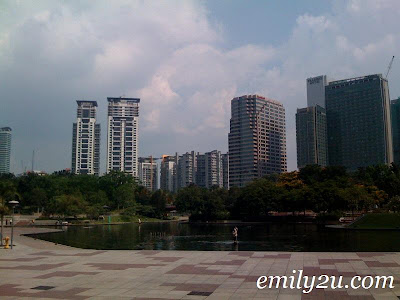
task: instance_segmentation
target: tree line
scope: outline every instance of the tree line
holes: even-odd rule
[[[338,219],[344,212],[367,211],[374,209],[400,211],[400,168],[394,164],[390,166],[382,165],[361,168],[355,172],[347,172],[345,168],[332,166],[323,168],[317,165],[309,165],[297,171],[268,176],[255,180],[241,188],[235,187],[225,190],[217,187],[207,190],[194,185],[179,190],[176,196],[175,205],[179,211],[190,213],[193,220],[237,219],[246,220],[265,220],[269,218],[272,212],[291,212],[299,214],[308,210],[314,211],[321,217],[330,217]]]
[[[309,210],[324,216],[331,215],[336,216],[345,211],[368,211],[372,209],[391,210],[396,212],[400,210],[400,169],[396,164],[390,166],[382,165],[362,168],[355,172],[348,172],[342,167],[322,167],[315,165],[306,166],[299,171],[270,175],[253,181],[244,187],[233,187],[228,190],[218,187],[207,189],[192,185],[181,189],[175,194],[160,190],[151,192],[137,183],[133,177],[122,172],[114,171],[100,177],[88,175],[78,175],[62,172],[57,172],[50,175],[41,176],[31,173],[17,177],[11,174],[0,175],[0,217],[10,212],[8,201],[17,199],[20,203],[18,209],[22,213],[40,212],[48,216],[74,216],[84,214],[89,218],[95,219],[112,211],[117,211],[128,220],[130,216],[138,215],[157,218],[165,218],[168,204],[174,205],[180,213],[189,214],[192,220],[200,220],[204,221],[222,219],[265,220],[274,212],[293,212],[299,214]]]
[[[88,218],[95,219],[112,211],[117,211],[127,219],[131,216],[138,215],[155,218],[161,218],[165,216],[167,203],[172,201],[171,196],[166,192],[160,190],[153,193],[138,184],[133,177],[122,172],[113,171],[101,177],[90,175],[77,175],[65,172],[56,172],[50,175],[41,176],[31,173],[18,177],[8,174],[0,176],[0,215],[2,216],[9,212],[10,207],[6,204],[11,200],[19,200],[18,212],[25,213],[41,212],[43,215],[65,217],[86,214]]]

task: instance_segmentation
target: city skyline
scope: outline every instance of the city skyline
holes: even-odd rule
[[[310,1],[302,4],[285,1],[266,1],[261,3],[199,1],[177,2],[154,2],[150,5],[140,2],[115,2],[112,7],[101,1],[73,3],[50,1],[24,2],[4,1],[0,6],[0,77],[3,83],[0,87],[1,100],[0,125],[13,128],[11,169],[15,174],[30,168],[32,153],[35,149],[35,168],[51,172],[70,166],[71,148],[71,124],[74,120],[75,99],[92,99],[98,102],[98,123],[103,125],[101,140],[106,142],[106,95],[141,97],[141,109],[139,155],[144,156],[188,151],[192,149],[203,152],[213,149],[227,152],[227,134],[229,130],[230,100],[234,97],[247,94],[258,94],[281,101],[286,110],[288,171],[296,169],[295,113],[297,109],[307,106],[304,79],[323,74],[331,78],[350,78],[368,74],[385,73],[391,57],[400,51],[400,35],[397,31],[400,6],[399,1],[363,1],[363,5],[355,1]],[[389,76],[389,86],[392,100],[400,96],[400,69],[396,58]],[[102,142],[100,174],[105,172],[106,152]],[[170,11],[175,18],[165,18],[164,11]],[[238,22],[239,17],[248,18],[251,22]]]

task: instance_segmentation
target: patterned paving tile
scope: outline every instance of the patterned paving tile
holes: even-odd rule
[[[163,257],[151,256],[149,257],[153,260],[157,260],[163,262],[175,262],[183,258],[184,257]]]
[[[42,298],[68,299],[86,299],[89,297],[83,296],[76,295],[88,290],[84,288],[73,288],[66,290],[60,291],[52,290],[43,290],[39,292],[34,293],[25,291],[21,288],[18,288],[18,285],[10,284],[5,285],[0,285],[0,297],[7,297],[5,296],[14,297],[33,297],[37,299]]]
[[[148,256],[156,255],[157,254],[162,253],[162,251],[156,250],[139,250],[141,251],[137,251],[136,254]]]
[[[145,268],[157,266],[165,266],[165,264],[122,264],[104,263],[89,263],[85,264],[96,268],[100,270],[125,270],[133,268]]]
[[[189,274],[210,275],[220,275],[227,274],[229,275],[233,273],[233,272],[222,271],[209,269],[205,267],[193,265],[186,264],[188,265],[181,265],[167,272],[169,274]]]
[[[192,291],[209,292],[213,292],[220,286],[217,284],[208,284],[198,283],[194,284],[182,283],[163,283],[162,286],[175,286],[174,290],[179,291]]]
[[[38,286],[30,289],[37,290],[49,290],[55,288],[54,286]]]
[[[81,272],[63,271],[58,271],[54,272],[42,275],[33,278],[42,279],[46,279],[54,277],[73,277],[79,275],[95,275],[100,273],[98,272]]]
[[[56,253],[49,251],[42,251],[44,252],[39,252],[30,254],[30,255],[47,256],[79,256],[88,257],[104,253],[107,251],[97,251],[93,252],[77,253],[72,254],[70,253]]]
[[[243,275],[231,275],[230,278],[235,278],[244,279],[243,283],[244,282],[249,282],[256,283],[259,277],[260,276],[247,275],[249,276]]]
[[[263,258],[270,258],[289,259],[291,258],[291,254],[288,254],[284,253],[284,254],[268,255],[264,255]]]
[[[387,262],[371,261],[366,261],[365,264],[369,267],[400,267],[400,265],[396,263],[392,262]]]
[[[244,257],[251,257],[254,253],[255,252],[247,251],[236,251],[234,252],[229,252],[229,255],[234,255]]]
[[[246,262],[246,260],[230,260],[224,261],[218,260],[220,261],[212,262],[203,262],[200,264],[205,265],[229,265],[227,266],[233,265],[237,265],[239,266]]]
[[[27,262],[36,261],[42,259],[44,259],[44,257],[24,257],[22,258],[18,258],[6,259],[0,258],[0,261],[19,262]]]
[[[0,299],[22,299],[26,298],[41,299],[147,299],[205,299],[209,300],[238,299],[336,299],[340,300],[355,299],[395,299],[400,293],[400,253],[308,253],[233,251],[229,252],[215,251],[104,251],[77,249],[56,245],[27,237],[20,239],[18,235],[15,241],[18,247],[10,251],[0,249]],[[392,289],[361,291],[349,289],[333,290],[314,290],[309,294],[303,294],[301,290],[279,289],[257,290],[256,283],[260,275],[292,275],[292,270],[303,270],[303,276],[318,276],[324,274],[331,276],[344,276],[343,283],[348,284],[351,276],[380,275],[393,275],[396,288]],[[31,289],[40,286],[55,287],[48,290]],[[24,239],[28,240],[27,244],[20,243]]]
[[[17,270],[48,270],[53,269],[64,266],[69,265],[69,263],[59,263],[57,264],[47,264],[33,265],[29,265],[11,266],[0,266],[0,269]]]
[[[395,253],[375,252],[357,252],[356,254],[360,257],[362,258],[363,257],[369,258],[370,257],[383,257],[389,254],[393,254]]]
[[[345,259],[318,259],[318,263],[321,265],[334,265],[336,263],[347,263],[351,261],[364,261],[361,259],[347,259],[343,258]]]

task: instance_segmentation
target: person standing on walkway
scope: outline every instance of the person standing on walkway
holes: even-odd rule
[[[232,233],[233,234],[234,242],[235,243],[239,242],[238,241],[238,228],[235,226]]]

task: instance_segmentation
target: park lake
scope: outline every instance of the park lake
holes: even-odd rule
[[[160,222],[156,223],[109,225],[68,226],[63,228],[61,232],[37,234],[33,237],[48,241],[80,248],[94,249],[135,250],[197,250],[220,251],[293,251],[332,252],[350,252],[400,251],[400,230],[357,230],[328,228],[314,224],[279,224],[275,223],[231,224]],[[234,226],[238,226],[238,244],[233,243],[232,232]]]

